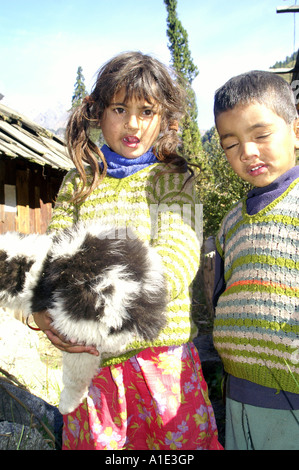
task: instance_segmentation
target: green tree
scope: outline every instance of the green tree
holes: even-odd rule
[[[169,39],[168,47],[170,51],[172,59],[172,65],[174,69],[178,74],[183,85],[186,90],[188,106],[186,115],[181,126],[182,139],[181,153],[190,161],[200,163],[202,146],[201,143],[201,138],[197,123],[197,116],[198,112],[196,102],[196,97],[192,85],[193,81],[199,73],[197,66],[193,62],[188,43],[188,36],[179,19],[176,12],[177,4],[177,0],[164,0],[168,14],[167,19],[167,35]]]
[[[217,235],[218,229],[223,218],[233,204],[246,195],[251,188],[250,184],[244,181],[236,175],[227,161],[223,150],[220,144],[218,133],[214,127],[205,133],[202,139],[203,143],[203,149],[204,159],[209,162],[197,186],[199,197],[203,207],[204,238]]]
[[[84,83],[85,79],[83,75],[83,70],[81,66],[79,66],[77,70],[77,74],[76,81],[74,87],[74,91],[72,99],[72,109],[80,105],[82,102],[84,98],[88,94]]]
[[[72,110],[82,104],[84,97],[88,95],[88,93],[84,83],[85,79],[83,75],[83,70],[80,65],[77,70],[77,74],[76,81],[74,87],[74,91],[72,99]],[[97,127],[94,128],[90,127],[90,133],[89,137],[94,143],[100,147],[105,144],[101,129]]]

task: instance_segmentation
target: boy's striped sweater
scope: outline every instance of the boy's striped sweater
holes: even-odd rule
[[[265,386],[299,394],[299,311],[298,307],[299,287],[299,224],[298,211],[299,179],[297,178],[282,195],[255,215],[248,215],[246,211],[246,200],[237,203],[224,219],[217,240],[217,249],[224,260],[226,288],[217,303],[214,330],[214,343],[223,361],[225,370],[234,376]]]
[[[169,298],[167,313],[168,324],[153,343],[132,341],[123,355],[106,359],[102,365],[108,365],[121,362],[134,355],[142,349],[153,346],[172,345],[179,345],[190,341],[197,333],[191,318],[191,302],[190,293],[191,285],[199,266],[199,239],[197,233],[195,221],[195,191],[193,183],[189,182],[184,186],[189,173],[181,174],[160,174],[165,168],[164,164],[157,163],[123,179],[118,179],[106,176],[95,191],[82,203],[78,204],[71,203],[71,199],[79,184],[78,173],[72,169],[66,176],[59,193],[48,230],[50,232],[64,229],[79,221],[89,222],[116,228],[127,226],[131,228],[139,238],[155,247],[162,258],[168,284]]]

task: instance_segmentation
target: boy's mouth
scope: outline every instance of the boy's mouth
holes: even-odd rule
[[[248,173],[254,176],[257,176],[263,173],[266,169],[267,168],[265,164],[257,164],[255,165],[250,165],[252,166],[248,169]]]
[[[138,147],[136,146],[140,143],[140,139],[135,136],[125,136],[123,139],[123,143],[127,146],[133,148]]]

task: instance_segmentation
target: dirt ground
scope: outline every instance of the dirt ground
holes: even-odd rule
[[[38,349],[40,356],[41,361],[49,367],[54,369],[61,368],[62,364],[62,355],[61,351],[54,346],[52,344],[44,333],[38,330],[37,334],[39,338],[39,342]]]

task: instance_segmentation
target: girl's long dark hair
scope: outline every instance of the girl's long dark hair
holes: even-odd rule
[[[185,113],[186,97],[184,89],[180,84],[180,79],[170,70],[156,59],[140,52],[127,52],[119,55],[109,61],[99,70],[95,84],[90,95],[83,100],[82,104],[75,109],[69,119],[66,131],[66,135],[68,151],[79,173],[81,184],[81,188],[75,196],[75,200],[83,200],[95,189],[106,174],[107,167],[103,153],[90,138],[90,130],[98,127],[104,111],[110,104],[116,93],[121,89],[125,89],[125,101],[133,99],[144,99],[150,103],[154,101],[160,106],[161,120],[161,129],[159,137],[154,145],[154,152],[159,160],[164,161],[169,171],[182,173],[187,171],[187,161],[176,152],[179,144],[178,129],[178,123]],[[91,184],[87,183],[86,164],[90,165],[93,175]],[[99,158],[103,162],[104,168],[100,171]]]

